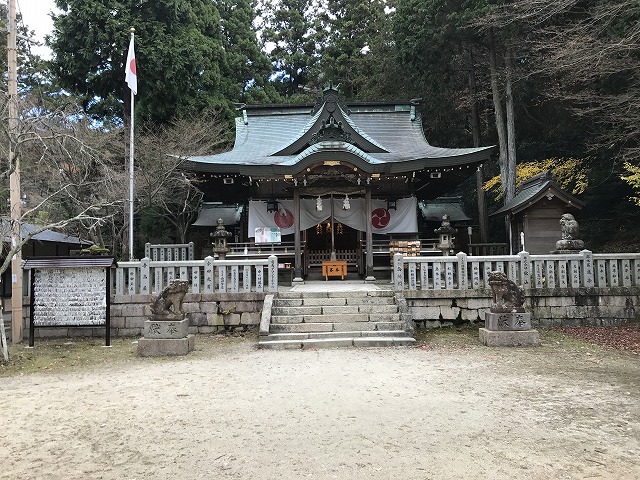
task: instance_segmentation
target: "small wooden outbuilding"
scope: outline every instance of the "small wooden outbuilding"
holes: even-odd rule
[[[513,253],[524,250],[533,254],[547,254],[555,250],[556,242],[561,239],[561,227],[559,222],[563,213],[574,213],[584,206],[584,202],[562,189],[549,170],[544,172],[525,181],[518,189],[514,198],[509,202],[492,214],[492,216],[503,215],[509,215],[511,230],[511,243]],[[524,249],[522,243],[522,233],[524,233]]]

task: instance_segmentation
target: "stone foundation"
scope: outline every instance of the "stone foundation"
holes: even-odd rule
[[[188,333],[189,318],[178,321],[157,320],[153,319],[144,322],[143,333],[144,338],[148,339],[152,338],[169,339],[179,339],[187,337]]]
[[[570,288],[538,289],[525,291],[526,300],[524,304],[525,310],[531,314],[531,328],[548,328],[560,326],[608,326],[640,321],[640,287],[612,287],[608,288]],[[404,291],[409,313],[417,328],[435,328],[466,323],[484,323],[485,313],[489,312],[492,301],[492,294],[490,289],[466,290],[430,290]]]
[[[481,343],[486,346],[493,347],[504,347],[527,346],[538,346],[540,343],[538,330],[514,331],[493,331],[486,328],[479,328],[479,338]]]
[[[137,351],[139,356],[147,357],[160,356],[171,356],[186,355],[195,349],[195,335],[191,334],[184,338],[140,338],[138,341],[138,346]]]
[[[525,309],[532,314],[532,328],[544,328],[560,326],[608,326],[640,321],[640,287],[613,287],[609,288],[571,288],[539,289],[526,291]],[[491,289],[403,291],[407,307],[407,316],[412,319],[417,328],[436,328],[467,323],[484,323],[485,314],[491,307],[492,298]],[[260,323],[265,293],[241,293],[187,294],[182,308],[189,313],[188,334],[200,333],[207,334],[257,328]],[[149,306],[153,298],[149,295],[114,295],[111,299],[111,337],[137,337],[143,334],[144,324],[151,315]],[[70,337],[84,336],[104,337],[105,329],[96,327],[71,328],[39,328],[35,330],[35,338]],[[24,325],[24,339],[28,337],[29,297],[24,297],[23,303]],[[10,302],[6,302],[5,318],[9,318]]]
[[[493,347],[536,346],[540,345],[539,335],[537,331],[531,329],[531,314],[523,312],[487,312],[485,315],[485,327],[479,329],[479,340],[483,345]]]
[[[494,331],[522,331],[531,329],[531,313],[501,313],[487,312],[485,315],[485,328]]]

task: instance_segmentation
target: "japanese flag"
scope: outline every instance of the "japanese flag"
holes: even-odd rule
[[[125,80],[128,86],[134,95],[138,94],[137,93],[137,82],[136,65],[134,47],[134,39],[132,35],[131,37],[127,58],[125,66]]]

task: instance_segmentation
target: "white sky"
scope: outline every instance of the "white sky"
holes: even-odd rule
[[[23,21],[29,30],[35,30],[35,39],[42,43],[45,35],[50,33],[52,29],[52,23],[51,18],[47,15],[53,10],[55,10],[54,0],[16,0],[17,11],[21,13],[23,17]],[[32,45],[32,52],[37,54],[44,58],[49,59],[51,55],[50,50],[42,46],[38,46]]]

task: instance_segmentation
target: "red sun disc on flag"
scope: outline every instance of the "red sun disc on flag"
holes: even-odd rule
[[[283,211],[278,211],[274,213],[274,220],[277,226],[284,229],[293,227],[294,222],[294,218],[292,213],[287,209],[283,209]]]
[[[385,228],[389,224],[390,220],[390,213],[387,209],[383,208],[378,208],[373,210],[371,216],[371,222],[373,227],[378,229]]]
[[[135,59],[131,59],[129,67],[130,69],[133,74],[133,75],[137,75],[136,70],[136,64]]]

